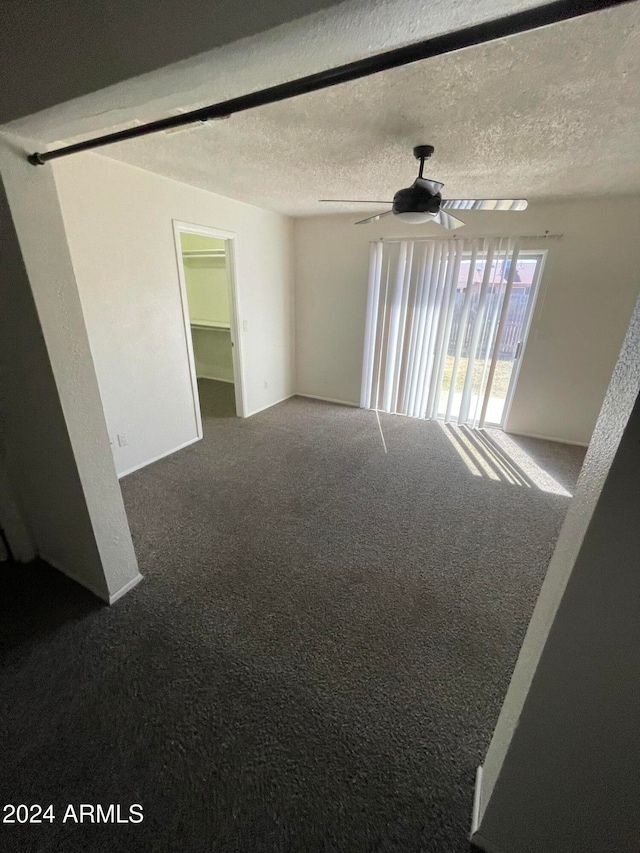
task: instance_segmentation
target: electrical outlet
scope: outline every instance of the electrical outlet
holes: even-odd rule
[[[264,382],[264,387],[266,391],[268,388],[268,382],[266,379]]]
[[[127,436],[125,433],[118,433],[117,436],[118,443],[120,447],[124,447],[124,446],[128,445],[128,441]]]
[[[243,328],[243,331],[246,332],[248,331],[248,321],[246,320],[244,320],[242,324]]]

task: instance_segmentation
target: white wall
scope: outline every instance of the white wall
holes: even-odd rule
[[[203,258],[184,257],[183,262],[191,322],[204,322],[230,325],[230,314],[227,277],[225,262],[224,258],[209,259]]]
[[[226,267],[226,258],[224,254],[217,257],[194,256],[187,253],[196,251],[205,252],[225,252],[225,240],[185,232],[180,235],[183,258],[183,267],[191,322],[215,323],[229,325],[230,321],[229,291]]]
[[[3,461],[36,553],[105,600],[112,601],[140,579],[120,491],[108,445],[105,422],[53,175],[49,169],[34,171],[12,140],[0,140],[0,169],[6,194],[0,192],[0,261],[2,286],[0,290],[0,387]]]
[[[234,383],[233,356],[230,332],[227,330],[192,327],[192,338],[197,377],[222,381],[230,383]]]
[[[227,276],[224,257],[215,259],[183,257],[184,270],[191,322],[205,322],[229,325],[230,321],[230,313]]]
[[[640,622],[638,618],[640,531],[637,521],[640,510],[640,300],[618,360],[576,489],[525,638],[484,764],[479,796],[479,818],[473,840],[482,850],[559,853],[571,850],[634,853],[638,850],[640,782],[638,771],[640,735],[637,698],[640,692]]]
[[[523,213],[464,212],[465,236],[500,234],[564,234],[562,241],[527,243],[527,248],[548,248],[548,259],[508,425],[510,431],[588,444],[640,287],[640,241],[636,238],[640,227],[640,197],[625,197],[583,201],[534,203]],[[295,227],[297,391],[301,393],[359,403],[367,285],[369,241],[385,237],[443,234],[436,224],[414,228],[393,219],[355,227],[356,214],[298,219]]]
[[[293,338],[292,219],[224,198],[94,154],[82,154],[58,162],[53,166],[67,235],[118,472],[123,473],[170,452],[196,438],[196,419],[189,374],[172,219],[235,232],[236,275],[239,300],[239,341],[242,363],[246,415],[270,406],[293,393]],[[129,444],[119,448],[116,434],[125,433]]]

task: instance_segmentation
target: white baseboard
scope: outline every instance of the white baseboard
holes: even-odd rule
[[[341,400],[343,399],[332,398],[309,394],[301,392],[296,392],[295,396],[303,397],[304,398],[317,400],[330,403],[342,405],[351,407],[360,408],[359,403],[355,403],[351,401]]]
[[[504,430],[506,434],[537,439],[547,441],[575,446],[578,446],[587,448],[590,443],[569,440],[565,438],[530,433],[511,430]]]
[[[279,399],[269,403],[259,408],[253,410],[245,415],[244,417],[250,417],[268,409],[296,395],[292,393],[286,395]]]
[[[480,817],[481,795],[483,771],[483,766],[479,765],[476,772],[473,801],[470,840],[475,846],[486,853],[503,853],[494,844],[486,840],[479,832]]]
[[[99,591],[89,582],[83,579],[80,579],[70,572],[57,561],[52,559],[43,552],[38,555],[42,560],[73,581],[89,591],[101,600],[110,605],[114,604],[119,599],[136,586],[143,578],[142,574],[138,574],[124,585],[122,588],[115,593],[109,595]]]
[[[108,603],[112,605],[132,589],[139,584],[143,577],[140,573],[129,581],[119,590],[116,593],[110,594]]]
[[[471,835],[472,837],[477,831],[479,826],[480,814],[481,792],[482,782],[483,766],[479,765],[476,772],[472,810]]]
[[[478,833],[475,833],[470,839],[474,846],[485,853],[503,853],[503,851],[501,850]]]
[[[88,590],[98,598],[106,603],[110,603],[108,593],[97,590],[92,583],[77,577],[65,567],[57,560],[53,559],[41,550],[38,554],[39,558],[50,565],[55,569],[76,583]]]
[[[233,379],[226,379],[214,376],[207,375],[198,373],[197,375],[197,379],[206,379],[225,383],[230,384],[234,384],[235,380]]]
[[[177,452],[198,441],[201,440],[202,436],[196,436],[196,437],[187,441],[172,449],[162,453],[152,458],[125,470],[124,472],[118,474],[118,478],[121,479],[134,472]]]

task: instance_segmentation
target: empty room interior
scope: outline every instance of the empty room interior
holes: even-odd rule
[[[194,24],[190,44],[157,42],[148,66],[134,57],[81,79],[82,54],[73,74],[41,95],[28,89],[0,115],[3,274],[0,448],[1,784],[3,808],[0,847],[8,851],[377,851],[527,853],[636,851],[639,742],[630,699],[640,685],[638,478],[640,362],[640,3],[590,4],[547,25],[532,24],[375,71],[210,118],[185,114],[371,56],[531,9],[534,3],[424,4],[416,1],[349,3],[293,3],[274,14],[258,11],[208,45]],[[81,142],[166,119],[174,124],[83,150]],[[117,804],[130,819],[99,826],[97,805]],[[111,19],[111,46],[133,23]],[[81,145],[47,162],[46,152]]]

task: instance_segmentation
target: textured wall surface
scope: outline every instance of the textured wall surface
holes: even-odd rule
[[[197,437],[196,414],[189,370],[172,220],[235,232],[236,279],[239,307],[238,327],[245,415],[273,404],[294,392],[293,284],[292,269],[293,224],[290,218],[234,201],[89,153],[61,161],[54,166],[65,224],[118,473],[122,474],[176,449]],[[128,444],[119,446],[116,435],[125,433]]]
[[[33,171],[7,140],[0,149],[0,167],[12,214],[3,206],[3,294],[7,297],[0,315],[6,395],[5,447],[7,467],[39,554],[106,600],[140,577],[108,442],[100,397],[66,239],[52,170]]]
[[[637,723],[639,681],[640,629],[636,605],[640,597],[640,534],[637,522],[640,505],[640,307],[638,303],[583,468],[540,595],[511,682],[485,762],[480,802],[481,816],[477,842],[488,850],[516,850],[520,853],[615,850],[624,853],[637,852],[640,824],[637,758],[640,742]]]
[[[589,442],[639,290],[640,246],[636,236],[640,227],[640,197],[622,197],[599,202],[600,217],[594,218],[591,202],[535,203],[522,213],[460,212],[467,225],[457,233],[461,236],[512,234],[563,234],[561,241],[527,241],[527,247],[547,249],[548,258],[508,424],[511,431],[582,443]],[[299,392],[359,403],[369,258],[369,242],[383,237],[442,236],[443,230],[434,224],[412,228],[391,216],[367,226],[354,226],[355,215],[296,219],[296,290],[297,388]]]

